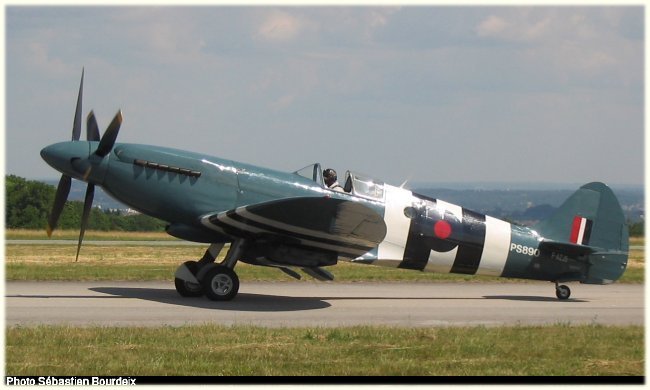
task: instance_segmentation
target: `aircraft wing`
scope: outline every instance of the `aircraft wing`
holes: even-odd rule
[[[231,210],[204,216],[201,221],[206,227],[237,237],[246,237],[255,241],[281,243],[286,245],[319,252],[335,252],[339,257],[354,258],[361,256],[379,245],[386,235],[386,226],[382,216],[376,211],[360,202],[326,197],[301,197],[277,200],[244,206]]]

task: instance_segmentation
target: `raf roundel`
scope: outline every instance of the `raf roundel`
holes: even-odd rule
[[[446,239],[451,235],[452,231],[452,229],[450,223],[444,220],[440,220],[435,223],[434,228],[434,232],[436,236],[437,237],[441,239]]]

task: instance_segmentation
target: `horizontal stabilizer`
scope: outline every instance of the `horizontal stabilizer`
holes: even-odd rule
[[[555,253],[562,254],[570,257],[576,259],[580,257],[588,255],[594,253],[595,249],[589,246],[570,243],[547,240],[545,240],[540,243],[539,248],[540,252]]]

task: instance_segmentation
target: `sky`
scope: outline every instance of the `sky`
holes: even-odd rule
[[[316,161],[337,170],[342,178],[346,170],[362,172],[397,186],[403,182],[435,182],[584,183],[601,180],[609,184],[644,184],[644,19],[642,7],[602,6],[577,7],[393,6],[269,7],[265,6],[121,7],[6,6],[5,11],[5,172],[32,179],[56,178],[60,176],[41,159],[38,151],[48,144],[69,140],[82,66],[85,70],[83,113],[94,109],[102,133],[119,108],[125,116],[117,142],[150,144],[184,149],[291,172]]]

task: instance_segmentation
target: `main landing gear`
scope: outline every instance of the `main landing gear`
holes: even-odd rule
[[[556,288],[556,295],[559,300],[565,300],[569,298],[571,293],[570,289],[568,286],[564,285],[558,285],[558,283],[556,280],[555,284]]]
[[[205,294],[209,299],[217,301],[228,301],[233,299],[237,295],[239,288],[239,279],[237,275],[233,270],[244,249],[245,244],[245,240],[238,240],[232,243],[223,261],[218,264],[214,263],[217,257],[223,248],[224,244],[212,244],[206,251],[202,259],[198,261],[188,261],[181,265],[177,270],[175,276],[175,286],[178,293],[184,297],[198,297]]]

